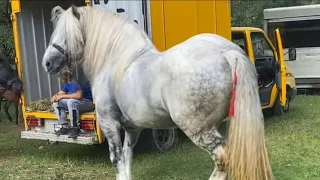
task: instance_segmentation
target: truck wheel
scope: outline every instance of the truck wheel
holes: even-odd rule
[[[175,148],[178,142],[178,132],[176,128],[171,128],[173,129],[152,129],[153,143],[153,148],[155,148],[161,152],[164,152],[169,151]]]
[[[289,100],[290,102],[289,97],[290,99],[288,92],[287,94],[285,107],[284,105],[283,110],[284,112],[288,112],[290,107],[290,105],[288,104],[290,104]]]
[[[138,141],[134,148],[134,152],[140,152],[138,153],[154,151],[166,152],[171,150],[175,148],[178,142],[178,129],[176,128],[170,129],[154,129],[146,128],[141,131]],[[125,131],[121,130],[121,133],[122,143],[124,139],[124,132]],[[108,146],[107,140],[106,139],[104,144]]]

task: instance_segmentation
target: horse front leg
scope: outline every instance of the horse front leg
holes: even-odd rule
[[[126,180],[124,168],[123,164],[121,160],[122,152],[122,145],[120,131],[121,126],[120,125],[120,121],[118,117],[114,116],[115,112],[105,111],[99,111],[98,107],[97,115],[100,127],[104,134],[107,140],[109,148],[109,157],[112,164],[116,166],[117,172],[117,180]]]
[[[131,180],[131,169],[132,163],[133,149],[135,146],[139,137],[140,133],[142,129],[140,128],[125,128],[125,137],[123,145],[123,154],[121,161],[123,162],[126,176],[128,180]]]

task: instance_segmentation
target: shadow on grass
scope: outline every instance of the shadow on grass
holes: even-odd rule
[[[24,156],[43,157],[62,160],[68,158],[75,160],[83,160],[107,162],[111,164],[109,157],[109,149],[107,143],[102,144],[98,145],[83,145],[67,143],[60,142],[56,144],[50,144],[46,141],[39,140],[35,140],[21,139],[20,134],[21,130],[23,130],[23,123],[17,126],[7,122],[2,122],[0,125],[0,159],[4,157],[22,157]],[[148,146],[148,142],[152,139],[151,135],[144,130],[141,135],[142,135],[134,149],[134,155],[143,155],[161,153],[158,151]],[[183,143],[190,140],[179,130],[179,139],[178,146]]]

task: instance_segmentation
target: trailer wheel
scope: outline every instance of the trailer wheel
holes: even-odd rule
[[[178,141],[178,132],[176,128],[171,128],[173,129],[153,129],[152,132],[154,148],[155,148],[161,152],[171,151],[172,150],[176,148]]]

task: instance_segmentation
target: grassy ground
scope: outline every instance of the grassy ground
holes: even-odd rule
[[[20,139],[20,131],[22,127],[17,127],[6,122],[0,123],[0,179],[71,179],[114,179],[115,171],[108,158],[108,150],[103,146],[86,146],[71,144],[48,145],[42,141]],[[320,96],[309,96],[299,95],[292,105],[289,113],[282,117],[266,117],[266,132],[273,170],[276,179],[287,180],[307,180],[320,179],[320,132],[320,118],[319,114]],[[138,180],[202,180],[208,179],[214,166],[210,156],[205,152],[198,148],[181,134],[181,140],[177,149],[166,154],[150,153],[134,153],[133,175],[133,179]],[[5,117],[2,112],[2,117]]]

